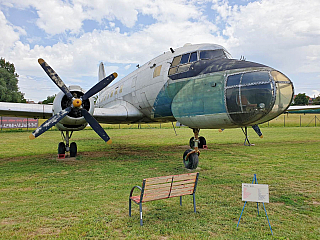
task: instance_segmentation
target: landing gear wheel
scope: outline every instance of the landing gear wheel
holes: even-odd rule
[[[203,148],[206,144],[206,139],[205,138],[201,136],[200,138],[199,136],[199,148]]]
[[[192,151],[194,150],[191,149],[189,149],[185,151],[183,155],[183,162],[186,168],[189,169],[196,169],[198,165],[199,160],[198,155],[197,153],[193,153],[189,155],[188,159],[186,159],[187,154]]]
[[[58,154],[65,154],[66,148],[65,144],[63,143],[65,142],[60,142],[58,145]]]
[[[77,153],[77,146],[75,142],[72,142],[70,145],[70,157],[76,157]]]
[[[199,136],[198,148],[203,149],[203,146],[207,145],[206,144],[206,140],[205,138],[201,136],[200,138]],[[191,137],[189,141],[189,144],[190,148],[194,148],[194,137]]]

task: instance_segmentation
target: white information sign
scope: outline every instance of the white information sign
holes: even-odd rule
[[[252,184],[242,183],[242,201],[261,202],[269,203],[269,192],[268,185],[264,184]]]

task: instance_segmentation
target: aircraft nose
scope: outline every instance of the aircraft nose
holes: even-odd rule
[[[280,72],[276,71],[267,71],[258,71],[229,75],[227,79],[226,88],[226,100],[227,110],[230,117],[235,123],[241,126],[265,122],[281,114],[288,107],[291,102],[293,94],[293,89],[292,82]]]
[[[284,112],[290,105],[292,101],[294,93],[294,89],[293,84],[290,79],[283,74],[277,71],[274,70],[270,72],[270,74],[274,83],[274,97],[275,97],[273,106],[271,110],[261,121],[262,122],[268,121],[276,117]]]

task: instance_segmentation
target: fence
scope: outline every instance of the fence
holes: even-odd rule
[[[38,126],[38,119],[28,118],[7,117],[2,117],[1,115],[0,120],[0,125],[1,131],[4,129],[16,129],[27,128],[27,130],[30,128],[37,128]]]
[[[320,125],[320,116],[319,116],[315,114],[282,114],[276,118],[266,123],[260,125],[260,126],[265,127],[319,127]]]
[[[258,125],[261,127],[320,127],[320,116],[315,114],[283,114],[268,122]],[[0,122],[1,130],[11,128],[9,129],[17,128],[15,129],[25,128],[29,129],[30,128],[36,128],[46,120],[39,119],[27,118],[0,117]],[[164,123],[136,124],[101,124],[103,128],[116,129],[123,129],[130,128],[128,129],[155,128],[172,128],[172,122],[168,123]],[[175,127],[181,127],[175,124],[174,124]]]

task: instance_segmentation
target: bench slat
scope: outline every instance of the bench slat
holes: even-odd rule
[[[171,185],[175,186],[188,184],[193,183],[195,183],[195,180],[184,180],[186,181],[173,182],[173,184]]]
[[[165,177],[149,178],[145,179],[146,181],[146,186],[151,185],[153,185],[163,183],[171,183],[172,179],[172,176],[165,176]]]
[[[184,189],[189,189],[187,190],[192,189],[194,189],[194,183],[186,185],[181,185],[173,187],[171,191],[174,191]]]
[[[160,188],[169,187],[169,189],[171,185],[171,181],[170,183],[165,183],[159,184],[149,185],[148,184],[146,188],[149,190],[150,189],[156,189]]]
[[[184,180],[193,179],[195,182],[197,174],[198,173],[187,173],[189,174],[174,175],[174,182],[176,181],[180,181]]]
[[[189,195],[193,193],[193,189],[189,190],[179,191],[172,191],[170,197],[174,197],[186,195]]]
[[[166,189],[160,189],[146,190],[144,194],[144,197],[151,195],[154,195],[165,194],[169,195],[170,191],[170,187],[168,190],[168,188]]]

